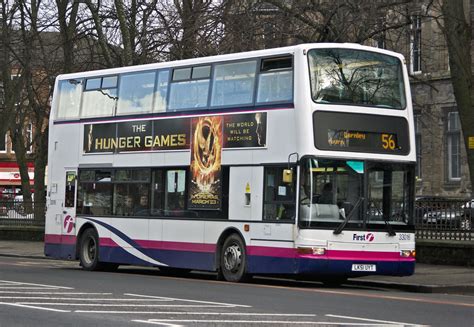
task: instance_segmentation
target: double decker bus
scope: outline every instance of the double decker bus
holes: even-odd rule
[[[390,51],[353,44],[328,44],[320,43],[137,66],[62,75],[56,78],[49,132],[48,191],[45,233],[45,253],[48,257],[78,260],[85,270],[114,269],[121,265],[155,266],[166,272],[188,270],[214,271],[227,281],[240,281],[251,275],[290,275],[319,279],[325,282],[341,282],[348,278],[375,274],[403,276],[414,274],[415,248],[413,220],[415,137],[408,76],[402,55]]]

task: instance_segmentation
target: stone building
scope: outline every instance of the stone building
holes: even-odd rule
[[[409,47],[406,56],[411,79],[413,104],[415,112],[416,124],[418,161],[417,166],[417,195],[435,195],[451,197],[471,197],[473,193],[470,183],[466,152],[451,82],[448,61],[448,52],[444,36],[441,29],[443,22],[436,19],[441,16],[436,6],[428,7],[424,1],[412,12],[409,37]],[[470,1],[463,1],[472,27],[474,15],[474,9]],[[471,40],[471,52],[473,48]]]

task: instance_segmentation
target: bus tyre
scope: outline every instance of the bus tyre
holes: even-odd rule
[[[80,265],[86,270],[91,271],[100,270],[105,267],[99,262],[99,241],[97,233],[94,228],[90,228],[85,230],[81,238],[80,245]]]
[[[246,252],[245,248],[244,243],[240,237],[235,234],[231,234],[225,241],[222,248],[220,255],[220,272],[224,278],[226,280],[230,282],[240,282],[245,280],[247,276],[246,273]]]

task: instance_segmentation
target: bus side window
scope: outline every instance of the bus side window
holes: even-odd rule
[[[110,76],[106,77],[100,77],[87,79],[83,95],[83,99],[81,115],[82,118],[95,117],[112,116],[115,112],[116,105],[118,97],[117,96],[117,76]]]
[[[155,94],[154,107],[153,111],[156,112],[164,112],[166,111],[167,101],[167,95],[169,75],[169,71],[167,70],[163,70],[158,72],[158,77],[157,81]]]
[[[264,215],[263,220],[291,220],[295,218],[295,193],[296,181],[294,176],[291,183],[284,183],[282,179],[284,167],[266,167],[264,173]]]
[[[180,215],[184,214],[185,204],[186,173],[186,170],[168,170],[166,174],[165,205],[165,215],[172,215],[170,216]]]
[[[117,111],[117,115],[152,112],[153,96],[155,88],[156,73],[154,70],[130,74],[124,74],[120,76],[120,85],[118,94]]]
[[[210,82],[210,66],[200,66],[198,67],[174,69],[170,89],[168,108],[171,111],[206,107],[208,103],[208,97]]]
[[[291,101],[293,97],[293,85],[292,56],[285,56],[287,57],[268,58],[262,59],[260,67],[257,96],[257,103],[275,102],[282,101]]]
[[[213,81],[211,101],[211,106],[225,106],[241,104],[250,104],[253,102],[253,98],[255,79],[255,70],[257,61],[253,60],[244,62],[230,63],[219,64],[215,66]]]
[[[64,206],[68,208],[73,207],[74,207],[75,203],[75,199],[76,181],[76,172],[72,171],[68,171],[67,173],[66,171],[66,181],[65,200],[65,204]]]
[[[59,101],[58,108],[56,114],[56,119],[76,119],[79,117],[81,94],[82,96],[83,80],[81,79],[68,79],[70,80],[60,81],[59,84]]]

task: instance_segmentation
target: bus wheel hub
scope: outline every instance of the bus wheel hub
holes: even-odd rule
[[[227,270],[232,271],[236,270],[240,267],[241,263],[241,257],[242,253],[240,248],[236,245],[233,245],[226,248],[224,254],[224,265]]]

